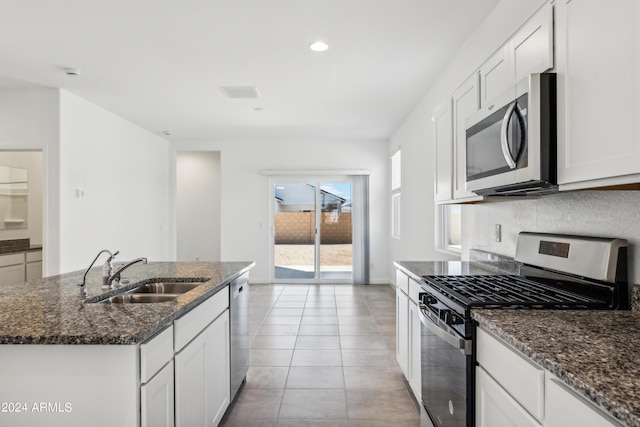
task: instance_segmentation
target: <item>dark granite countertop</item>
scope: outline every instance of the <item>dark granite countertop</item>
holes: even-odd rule
[[[470,262],[464,261],[395,261],[394,265],[417,280],[424,275],[428,276],[439,275],[484,275],[507,274],[518,274],[519,268],[519,264],[513,261],[502,261],[474,261]]]
[[[254,262],[225,262],[203,263],[151,262],[147,264],[136,264],[122,272],[123,284],[127,278],[129,283],[114,290],[102,289],[102,267],[93,268],[86,277],[88,296],[86,302],[82,300],[78,284],[82,282],[84,270],[49,277],[19,285],[0,287],[0,344],[134,344],[144,341],[171,324],[173,320],[181,316],[220,290],[228,283],[254,266]],[[143,304],[114,304],[94,302],[144,283],[175,279],[207,279],[204,284],[180,296],[174,301]]]
[[[473,318],[486,328],[559,378],[578,393],[624,424],[631,426],[640,426],[640,336],[640,313],[635,311],[575,311],[553,310],[485,310],[477,309],[472,311]]]

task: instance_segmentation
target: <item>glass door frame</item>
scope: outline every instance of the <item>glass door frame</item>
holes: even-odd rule
[[[353,180],[351,176],[347,175],[326,175],[316,176],[294,175],[286,175],[282,176],[271,176],[269,180],[270,213],[269,234],[269,274],[271,283],[294,283],[306,284],[327,283],[325,284],[353,283],[354,274],[353,269],[355,261],[353,250],[351,260],[351,277],[348,279],[329,279],[321,277],[321,267],[320,263],[321,249],[321,216],[322,210],[320,193],[321,189],[319,184],[342,183],[349,183],[352,187],[352,197],[353,195]],[[301,279],[277,278],[275,272],[275,256],[274,252],[275,242],[275,186],[278,184],[315,184],[315,197],[314,220],[315,231],[314,244],[314,266],[315,278]],[[353,214],[351,227],[353,231]],[[353,246],[353,234],[352,236],[352,248]]]

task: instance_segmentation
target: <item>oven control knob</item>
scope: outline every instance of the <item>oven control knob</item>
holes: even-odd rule
[[[433,305],[437,303],[438,301],[435,297],[429,294],[425,293],[424,293],[420,295],[422,296],[421,301],[423,304],[429,305]]]
[[[452,325],[463,324],[464,320],[454,312],[447,310],[444,314],[444,319],[446,324],[448,325]]]

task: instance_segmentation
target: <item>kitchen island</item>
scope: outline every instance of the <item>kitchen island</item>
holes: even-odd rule
[[[103,289],[101,268],[92,269],[86,279],[87,297],[83,300],[80,291],[84,270],[55,276],[20,285],[0,287],[0,371],[0,425],[25,426],[79,426],[90,425],[109,426],[172,425],[188,425],[199,419],[220,420],[229,402],[229,284],[247,276],[253,262],[195,263],[158,262],[134,265],[125,271],[119,289]],[[101,301],[144,284],[169,281],[202,282],[199,286],[168,302],[116,304]],[[200,403],[204,412],[214,410],[208,402],[198,402],[197,393],[203,391],[211,399],[218,393],[219,406],[216,413],[194,413],[194,402]]]

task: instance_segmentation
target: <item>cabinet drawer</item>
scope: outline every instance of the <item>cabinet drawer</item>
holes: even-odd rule
[[[42,261],[42,252],[43,251],[40,250],[36,251],[32,251],[26,252],[26,262],[31,262]]]
[[[544,370],[531,362],[482,329],[477,328],[477,360],[481,367],[532,415],[539,420],[544,419]]]
[[[170,326],[148,341],[140,345],[140,361],[141,383],[145,383],[150,379],[169,361],[173,358],[173,326]]]
[[[601,411],[595,407],[593,403],[586,401],[583,397],[578,395],[559,380],[554,377],[548,380],[546,385],[547,399],[546,427],[562,427],[572,425],[590,427],[617,427],[621,425],[616,421],[610,418]]]
[[[23,264],[25,259],[24,252],[19,253],[3,255],[0,256],[0,267],[8,266],[12,265]]]
[[[229,286],[227,285],[220,291],[192,310],[180,318],[174,321],[174,341],[175,351],[178,352],[197,335],[210,323],[229,307]]]
[[[396,270],[396,286],[400,289],[406,294],[410,293],[409,292],[409,276],[400,270]]]
[[[417,304],[419,304],[419,293],[422,292],[422,288],[418,282],[410,278],[409,281],[409,296],[411,300]]]

